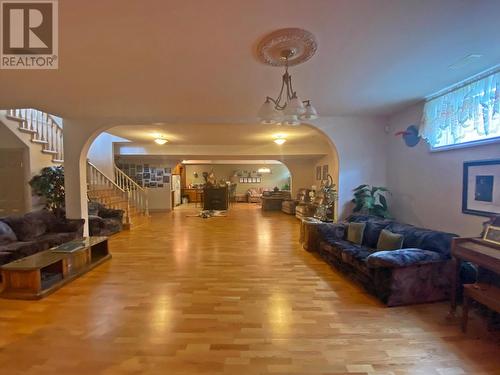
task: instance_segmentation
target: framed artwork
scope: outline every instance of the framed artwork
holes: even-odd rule
[[[494,243],[498,245],[500,245],[500,227],[489,225],[486,230],[483,237],[483,240]]]
[[[148,180],[149,180],[151,175],[149,174],[151,173],[143,173],[143,179]]]
[[[141,174],[137,174],[136,176],[136,180],[139,181],[143,179],[143,175]]]
[[[143,166],[141,165],[137,165],[136,168],[136,172],[138,173],[142,173],[143,171]]]
[[[150,170],[151,174],[156,174],[156,167],[151,167]]]
[[[164,173],[167,174],[171,174],[171,168],[164,168]]]
[[[323,180],[327,180],[328,178],[328,165],[323,165],[322,170],[322,178]]]
[[[155,188],[157,187],[157,183],[152,181],[152,182],[149,183],[149,187],[151,188]]]
[[[157,176],[163,176],[164,169],[163,171],[163,169],[157,169]]]
[[[163,176],[163,183],[167,183],[166,184],[170,183],[170,176]]]
[[[163,188],[165,186],[162,184],[158,183],[157,187],[159,188]]]
[[[500,159],[492,160],[472,161],[464,162],[463,169],[462,213],[482,216],[490,216],[500,214]]]
[[[156,179],[157,182],[163,182],[163,177],[161,176],[157,176]]]
[[[316,169],[316,180],[321,180],[322,178],[322,168],[321,166],[317,166]]]

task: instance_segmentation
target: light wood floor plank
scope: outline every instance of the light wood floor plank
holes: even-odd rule
[[[413,374],[433,375],[468,374],[500,374],[500,346],[486,331],[482,320],[473,314],[468,335],[461,334],[457,322],[446,322],[447,303],[393,308],[387,308],[355,284],[298,245],[298,220],[278,212],[262,213],[255,204],[239,204],[230,209],[229,216],[207,219],[188,217],[196,211],[192,207],[154,215],[148,222],[112,237],[109,244],[114,258],[41,301],[0,300],[0,374],[6,374],[363,374],[390,375]]]

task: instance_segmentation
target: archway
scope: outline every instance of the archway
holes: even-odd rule
[[[185,129],[184,135],[189,134],[200,135],[193,127],[202,129],[208,138],[214,137],[214,133],[221,133],[226,137],[219,136],[217,142],[223,143],[223,148],[212,141],[204,145],[182,144],[182,137],[175,138],[167,145],[170,155],[180,158],[212,159],[220,156],[247,159],[255,158],[280,161],[288,167],[292,176],[292,195],[301,187],[319,186],[325,173],[330,173],[338,187],[339,176],[339,160],[337,150],[331,139],[313,125],[308,124],[297,127],[278,127],[272,128],[258,124],[251,125],[245,124],[150,124],[124,125],[83,122],[69,119],[65,121],[66,176],[67,212],[69,217],[80,217],[87,218],[86,197],[86,168],[87,156],[90,146],[101,133],[119,128],[138,131],[161,126],[167,133],[174,129]],[[143,132],[148,137],[147,141],[143,139],[135,139],[131,143],[120,145],[119,154],[123,153],[125,149],[135,148],[136,152],[155,155],[167,152],[152,142],[151,134]],[[272,133],[287,133],[288,141],[284,147],[277,147],[272,141]],[[247,132],[245,144],[238,144],[238,136],[243,130]],[[313,139],[321,139],[320,144],[314,145]],[[116,135],[127,138],[118,132]]]

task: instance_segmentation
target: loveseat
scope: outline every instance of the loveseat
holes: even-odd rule
[[[438,301],[449,297],[451,283],[452,265],[450,259],[450,249],[452,238],[457,235],[417,227],[368,215],[353,215],[344,222],[332,224],[328,223],[321,224],[318,228],[319,244],[318,253],[326,261],[361,283],[367,290],[375,295],[389,306],[393,306]],[[376,249],[379,238],[383,229],[397,235],[402,235],[402,249],[380,251]],[[356,244],[347,240],[349,227],[349,223],[365,223],[361,244]]]
[[[265,191],[272,191],[272,189],[268,188],[249,188],[247,192],[247,201],[250,203],[261,203],[261,199],[262,195]]]
[[[11,216],[0,218],[0,265],[5,264],[67,242],[83,236],[84,219],[72,219],[58,218],[52,213],[46,210],[41,210],[18,216]]]
[[[123,219],[124,211],[119,209],[112,209],[106,207],[100,203],[93,201],[88,202],[89,232],[91,236],[109,236],[123,230]]]

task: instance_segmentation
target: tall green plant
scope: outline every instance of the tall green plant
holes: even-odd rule
[[[64,170],[63,166],[55,166],[53,167],[47,167],[42,169],[40,174],[37,175],[32,178],[29,183],[34,194],[44,198],[46,207],[53,212],[59,212],[64,206],[65,201],[64,182]]]
[[[390,193],[388,189],[384,187],[377,187],[364,184],[357,187],[353,190],[354,196],[352,200],[354,204],[353,212],[358,213],[362,213],[387,218],[392,218],[388,210],[387,200],[385,195]]]

